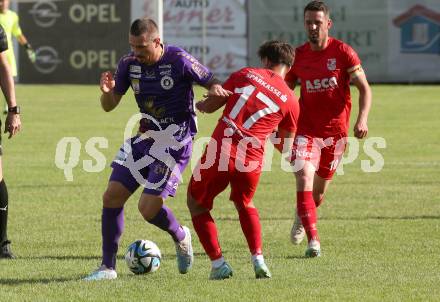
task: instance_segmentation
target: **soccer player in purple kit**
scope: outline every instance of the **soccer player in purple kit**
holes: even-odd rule
[[[138,135],[125,142],[112,164],[113,170],[106,190],[103,195],[102,228],[102,250],[103,254],[101,266],[84,280],[101,280],[117,278],[116,267],[116,258],[119,240],[124,228],[123,205],[141,184],[144,188],[138,204],[138,209],[145,220],[170,234],[175,243],[179,273],[186,274],[192,266],[193,256],[190,230],[179,223],[170,208],[163,204],[167,196],[174,196],[183,171],[191,158],[192,140],[197,131],[196,119],[193,101],[194,96],[192,87],[194,82],[208,89],[210,94],[217,95],[222,97],[229,96],[230,92],[223,89],[219,81],[214,78],[212,72],[181,48],[162,43],[156,23],[150,19],[135,19],[130,28],[129,41],[132,51],[121,58],[114,76],[111,72],[105,72],[101,75],[100,86],[102,92],[101,104],[105,112],[113,110],[119,103],[122,97],[131,85],[139,110],[142,114]],[[161,132],[165,135],[175,134],[173,139],[157,139]],[[177,147],[172,141],[180,143]],[[139,183],[139,174],[143,183]]]

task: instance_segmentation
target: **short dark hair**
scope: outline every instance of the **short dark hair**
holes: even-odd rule
[[[134,36],[138,36],[142,35],[146,33],[150,35],[158,34],[159,32],[156,22],[151,19],[147,18],[143,18],[141,19],[136,19],[131,25],[130,30],[130,34]]]
[[[306,11],[322,11],[328,18],[330,14],[330,10],[328,7],[324,2],[320,1],[310,1],[312,2],[308,3],[304,9],[304,14],[305,16]]]
[[[289,44],[288,43],[276,40],[272,40],[264,43],[259,47],[258,54],[261,60],[265,58],[275,65],[282,64],[289,66],[289,67],[293,65],[294,57],[295,53],[294,52],[294,47]]]

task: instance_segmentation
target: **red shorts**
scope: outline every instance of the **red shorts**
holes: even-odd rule
[[[238,168],[235,158],[226,159],[226,164],[223,163],[220,169],[220,152],[216,152],[215,159],[210,167],[203,168],[204,163],[207,163],[206,158],[208,149],[206,150],[193,172],[188,189],[188,191],[194,199],[198,201],[199,205],[210,210],[213,208],[213,201],[216,196],[226,189],[229,183],[231,187],[230,200],[241,205],[245,205],[251,202],[257,188],[261,172],[261,168],[254,169],[251,171],[242,172],[242,169]]]
[[[307,135],[296,135],[292,150],[292,156],[291,160],[295,171],[298,171],[303,165],[305,161],[311,162],[315,168],[316,174],[324,179],[331,180],[345,151],[347,142],[347,138],[345,134],[341,134],[323,139]]]

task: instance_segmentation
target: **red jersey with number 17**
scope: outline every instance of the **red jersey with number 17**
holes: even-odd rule
[[[261,160],[264,153],[264,145],[269,135],[277,128],[281,128],[289,132],[296,132],[299,110],[299,103],[293,92],[286,84],[283,78],[269,69],[259,68],[252,68],[246,67],[232,74],[223,85],[224,88],[234,93],[228,99],[216,130],[222,129],[224,125],[234,130],[236,141],[233,141],[232,145],[238,144],[241,138],[250,137],[256,138],[260,142],[260,147],[249,147],[246,155],[248,159]],[[214,131],[213,137],[219,135],[224,136],[218,131]]]
[[[301,113],[299,119],[298,129],[297,133],[323,138],[343,134],[347,135],[348,131],[351,107],[350,86],[349,88],[350,78],[349,69],[361,64],[359,57],[351,47],[343,42],[333,38],[329,38],[327,47],[321,51],[312,51],[309,41],[296,49],[294,65],[290,71],[286,76],[286,82],[295,83],[298,78],[301,82],[301,88],[300,103]]]

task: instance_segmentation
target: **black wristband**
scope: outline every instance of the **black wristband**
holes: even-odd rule
[[[9,107],[8,109],[8,113],[20,114],[21,111],[19,106],[15,106],[13,107]]]
[[[33,48],[31,47],[30,43],[26,43],[25,45],[24,43],[24,48],[28,50]]]

